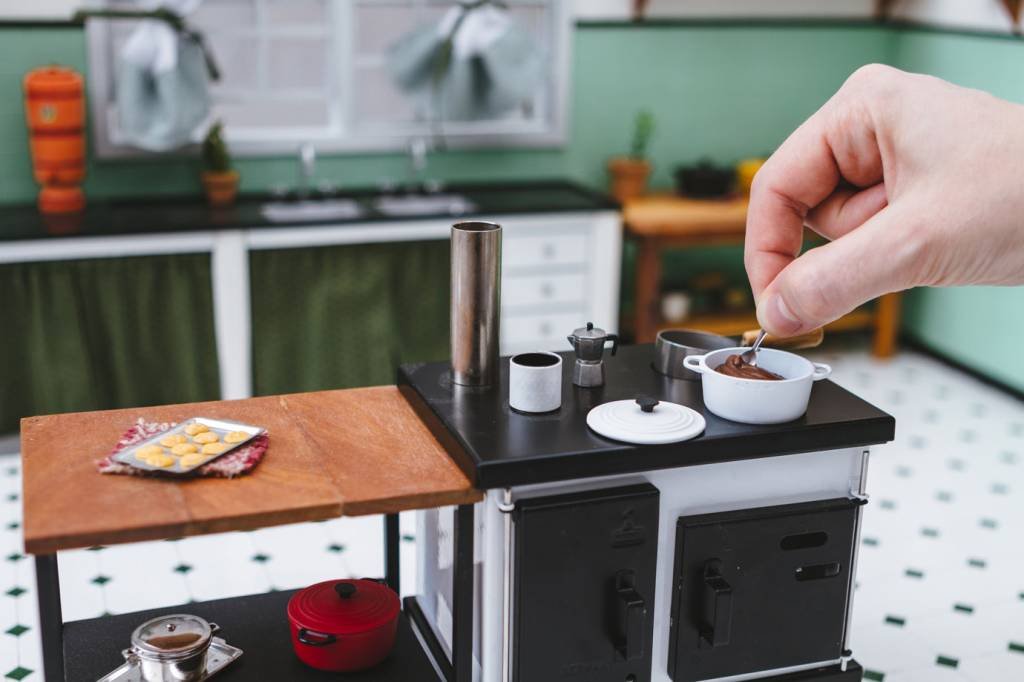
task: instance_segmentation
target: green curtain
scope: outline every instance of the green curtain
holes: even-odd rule
[[[21,416],[214,399],[220,394],[214,335],[209,255],[205,254],[8,264],[0,266],[0,415],[0,433],[16,432]]]
[[[259,395],[393,383],[398,363],[441,360],[448,356],[449,241],[436,241],[373,244],[307,249],[257,251],[250,253],[253,330],[254,388]]]

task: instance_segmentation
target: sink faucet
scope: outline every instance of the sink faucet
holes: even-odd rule
[[[312,143],[306,142],[299,147],[299,173],[298,194],[300,198],[304,198],[309,195],[313,185],[313,178],[315,174],[316,158],[316,150]]]
[[[431,146],[428,140],[422,137],[415,137],[410,140],[408,145],[409,163],[409,181],[410,189],[420,190],[422,183],[422,176],[427,166],[428,162],[427,156],[429,151],[431,151]]]

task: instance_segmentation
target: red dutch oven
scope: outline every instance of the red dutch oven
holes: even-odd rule
[[[396,636],[400,603],[398,595],[384,584],[371,580],[359,579],[355,580],[331,580],[315,584],[294,594],[288,603],[287,612],[290,623],[293,648],[299,659],[313,668],[335,672],[348,672],[361,670],[376,665],[386,657],[392,649]]]

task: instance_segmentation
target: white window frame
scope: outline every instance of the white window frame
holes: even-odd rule
[[[330,130],[296,127],[277,134],[261,131],[258,139],[227,128],[224,133],[234,155],[241,158],[294,153],[299,145],[310,142],[322,153],[357,153],[405,151],[413,139],[433,137],[439,125],[430,122],[354,127],[353,73],[354,69],[354,2],[399,4],[399,0],[332,0],[335,6],[330,9],[342,52],[337,62],[346,66],[337,70],[338,82],[331,85],[339,91],[340,111],[332,110]],[[568,116],[573,18],[570,0],[544,0],[551,3],[550,24],[551,74],[545,84],[543,115],[528,123],[491,121],[469,122],[444,121],[440,125],[446,147],[453,149],[486,148],[551,148],[563,146],[568,138]],[[178,156],[194,153],[194,147],[161,154],[145,151],[121,143],[110,133],[114,75],[110,24],[115,20],[89,20],[86,28],[89,75],[87,82],[94,150],[99,159],[115,159]]]

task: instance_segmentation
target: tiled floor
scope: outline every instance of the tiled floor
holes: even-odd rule
[[[872,500],[866,509],[856,596],[852,645],[856,658],[869,669],[865,679],[889,682],[1010,682],[1024,680],[1024,404],[924,356],[908,352],[885,364],[859,351],[818,353],[818,359],[833,363],[835,380],[897,416],[897,441],[875,450],[868,481]],[[67,552],[60,555],[64,616],[69,620],[226,596],[302,586],[330,577],[382,574],[381,521],[368,517],[179,540]],[[20,472],[16,456],[0,458],[0,651],[0,673],[7,679],[39,680],[40,657],[32,562],[20,554]],[[411,518],[403,518],[403,586],[413,586],[415,568]]]

